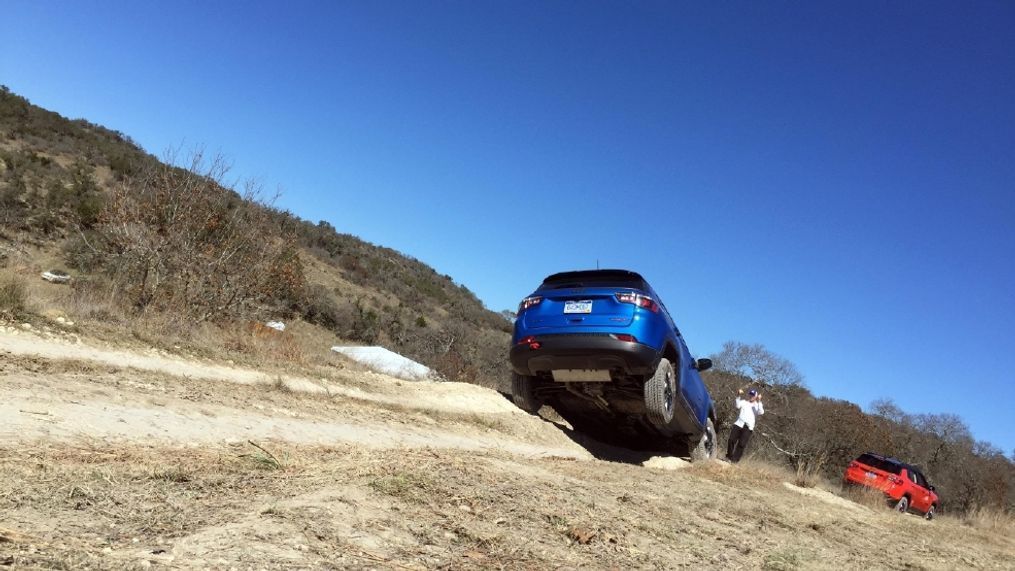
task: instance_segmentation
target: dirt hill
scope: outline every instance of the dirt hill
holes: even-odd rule
[[[410,383],[364,371],[339,360],[294,372],[271,367],[256,369],[207,360],[186,359],[158,350],[112,348],[65,322],[54,320],[27,328],[7,323],[0,327],[0,473],[0,564],[18,567],[118,569],[147,568],[510,568],[733,568],[800,569],[850,567],[902,569],[1011,568],[1015,563],[1015,534],[1001,523],[943,518],[932,522],[847,500],[820,488],[801,489],[789,483],[790,474],[765,465],[711,463],[694,467],[678,459],[640,454],[587,442],[564,426],[523,414],[495,391],[463,383]]]

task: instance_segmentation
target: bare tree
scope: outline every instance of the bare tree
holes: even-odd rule
[[[804,377],[791,361],[772,352],[763,345],[759,344],[746,344],[736,341],[727,341],[723,346],[720,352],[711,357],[717,369],[723,371],[740,375],[773,386],[781,387],[804,386]]]
[[[872,417],[863,413],[858,406],[848,402],[824,398],[807,397],[790,399],[788,405],[767,421],[762,428],[762,435],[780,452],[786,456],[789,464],[795,468],[800,476],[809,476],[822,473],[829,469],[838,470],[858,454],[873,448],[884,439],[884,432],[878,428]]]

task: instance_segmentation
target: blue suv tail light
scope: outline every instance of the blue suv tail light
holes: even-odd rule
[[[632,292],[617,292],[615,295],[618,302],[623,303],[630,303],[642,308],[647,309],[657,314],[659,310],[659,305],[650,297]]]
[[[519,314],[531,307],[537,305],[542,302],[542,296],[531,296],[523,299],[519,305],[518,309],[517,314]]]

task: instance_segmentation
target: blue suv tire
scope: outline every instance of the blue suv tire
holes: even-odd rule
[[[676,381],[673,367],[667,359],[661,358],[653,376],[644,383],[644,394],[647,417],[656,426],[664,429],[669,428],[673,421],[676,404]]]
[[[516,373],[512,373],[512,395],[514,404],[519,408],[531,414],[536,414],[542,405],[539,401],[534,392],[534,378]]]

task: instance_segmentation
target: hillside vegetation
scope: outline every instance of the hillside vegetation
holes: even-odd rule
[[[77,299],[103,300],[94,316],[99,321],[112,315],[165,321],[163,329],[185,337],[193,324],[207,322],[230,330],[245,322],[271,319],[302,320],[351,343],[381,344],[431,366],[445,378],[492,386],[503,385],[507,373],[502,356],[509,337],[509,322],[486,308],[471,291],[416,259],[339,232],[327,222],[314,223],[273,207],[273,201],[250,183],[237,190],[224,182],[228,168],[220,157],[204,157],[200,152],[158,160],[124,135],[82,120],[69,120],[3,88],[0,92],[0,265],[27,268],[33,260],[46,259],[71,271]]]
[[[753,458],[787,466],[794,471],[797,484],[812,486],[821,481],[838,482],[849,462],[867,450],[891,456],[921,467],[941,498],[940,512],[956,514],[992,513],[1001,516],[1015,514],[1015,463],[993,444],[973,439],[969,428],[954,414],[907,414],[890,400],[875,402],[868,413],[849,401],[814,396],[804,385],[803,378],[792,363],[758,345],[729,342],[713,358],[717,368],[702,375],[716,401],[720,435],[726,435],[736,417],[733,404],[738,389],[758,388],[763,394],[766,413],[760,419],[751,444]]]

